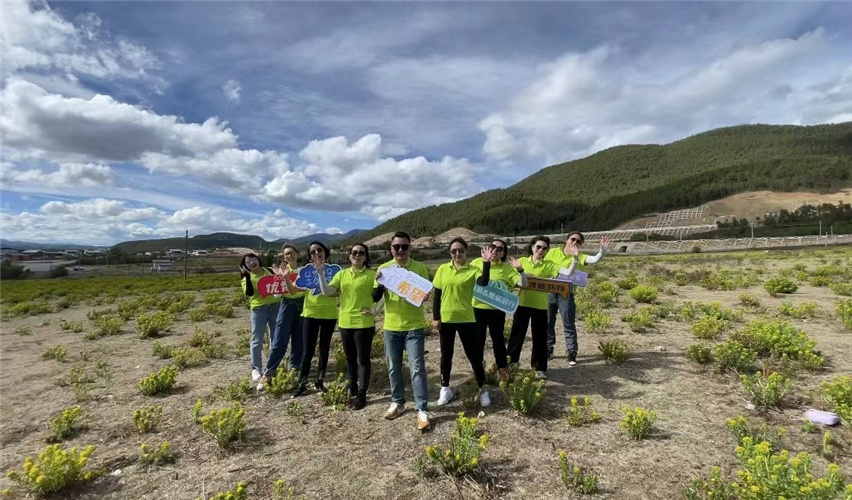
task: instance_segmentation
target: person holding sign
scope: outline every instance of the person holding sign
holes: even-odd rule
[[[567,351],[570,366],[576,366],[578,348],[576,324],[576,307],[574,293],[574,285],[569,288],[567,298],[555,293],[549,294],[548,305],[547,349],[549,358],[553,357],[556,340],[555,325],[557,314],[561,316]],[[570,267],[571,263],[576,260],[576,268],[582,268],[588,264],[598,263],[606,254],[610,243],[609,237],[603,237],[601,241],[601,247],[598,253],[593,256],[581,253],[576,258],[568,246],[572,244],[578,248],[584,244],[584,236],[578,231],[574,231],[568,234],[565,245],[560,248],[553,248],[549,250],[545,258],[563,267]]]
[[[395,419],[405,411],[405,392],[403,376],[403,351],[407,352],[412,387],[414,395],[417,426],[422,432],[431,428],[428,413],[428,397],[427,374],[425,363],[425,321],[422,304],[418,306],[401,296],[386,289],[378,280],[383,270],[395,265],[429,280],[428,271],[425,265],[410,258],[411,244],[411,237],[406,232],[396,232],[391,241],[391,253],[394,259],[378,267],[372,300],[377,303],[383,296],[385,301],[384,340],[388,364],[392,402],[384,417],[389,420]]]
[[[453,399],[453,391],[449,384],[454,352],[455,337],[457,332],[466,355],[472,366],[480,392],[480,402],[482,407],[490,407],[490,393],[483,389],[485,382],[485,371],[483,365],[484,344],[479,343],[473,306],[473,292],[475,284],[486,287],[489,281],[491,260],[493,249],[485,246],[481,252],[483,264],[482,270],[467,263],[467,242],[461,238],[454,238],[450,243],[451,262],[443,264],[437,269],[434,279],[433,318],[434,327],[440,331],[441,367],[441,387],[437,405],[442,406],[447,404]]]
[[[258,385],[258,390],[262,390],[270,378],[274,376],[281,361],[286,355],[288,344],[291,344],[289,363],[289,370],[296,370],[300,368],[303,354],[303,342],[300,317],[303,309],[305,292],[299,290],[295,293],[288,293],[283,296],[277,317],[275,334],[271,343],[269,355],[262,379]],[[280,275],[296,273],[299,267],[299,251],[294,245],[286,244],[282,248],[283,266],[273,265],[273,271]]]
[[[476,321],[478,338],[483,349],[486,341],[486,335],[490,332],[495,359],[501,381],[508,379],[507,364],[507,352],[504,334],[506,313],[474,298],[473,303],[473,310]],[[491,249],[489,281],[503,283],[510,290],[519,284],[519,274],[513,267],[506,263],[508,248],[506,242],[500,239],[494,239],[490,245]],[[470,265],[479,269],[484,275],[485,257],[474,259]]]
[[[263,368],[262,357],[262,347],[266,328],[269,327],[270,336],[274,336],[276,319],[279,312],[280,298],[273,295],[262,297],[258,289],[258,282],[262,277],[275,274],[271,269],[261,267],[259,257],[253,253],[247,253],[242,257],[239,265],[242,289],[245,295],[250,298],[249,304],[252,333],[250,347],[251,369],[251,378],[253,382],[259,382],[262,376],[261,372]]]
[[[512,363],[518,363],[525,339],[527,329],[531,322],[532,334],[532,350],[531,363],[539,379],[546,379],[547,363],[548,359],[546,343],[547,327],[547,292],[527,289],[522,289],[519,295],[520,303],[515,313],[508,350]],[[527,275],[538,278],[552,278],[560,274],[568,276],[573,274],[575,266],[575,260],[571,262],[571,267],[561,272],[559,265],[551,261],[545,260],[550,244],[550,239],[542,235],[533,239],[531,245],[531,256],[518,259],[510,258],[510,264],[519,272],[521,285],[525,285]],[[571,244],[572,252],[578,252],[577,248]]]
[[[350,384],[350,396],[355,398],[353,407],[356,411],[366,407],[366,397],[371,374],[371,362],[370,357],[375,329],[372,292],[376,273],[370,269],[370,258],[366,244],[358,243],[351,247],[349,255],[351,267],[335,274],[330,283],[326,284],[323,259],[315,257],[313,263],[317,270],[321,290],[324,296],[340,296],[339,321],[340,331],[346,358],[347,368]]]
[[[297,388],[292,397],[296,398],[304,394],[307,390],[307,383],[310,372],[312,361],[319,341],[318,371],[315,387],[318,392],[328,392],[323,383],[328,362],[331,340],[337,319],[337,307],[336,298],[307,291],[304,300],[302,336],[304,349],[301,363],[300,378]],[[330,256],[330,251],[327,246],[318,241],[312,241],[309,246],[310,255],[312,260],[318,259],[324,263]],[[289,275],[285,274],[285,282],[290,293],[298,291],[294,283],[290,280]]]

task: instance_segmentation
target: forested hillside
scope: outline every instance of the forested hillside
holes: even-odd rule
[[[590,230],[605,230],[646,214],[690,207],[744,191],[759,190],[786,191],[832,191],[852,185],[852,122],[832,125],[805,126],[746,125],[713,130],[666,145],[634,145],[614,147],[582,159],[548,167],[508,188],[488,191],[462,201],[419,209],[388,221],[360,236],[364,239],[398,229],[406,229],[416,236],[433,235],[454,227],[467,227],[477,232],[504,234],[559,231],[560,226]]]

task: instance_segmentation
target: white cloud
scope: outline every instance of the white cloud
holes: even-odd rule
[[[233,80],[229,80],[222,86],[222,91],[224,95],[230,102],[240,103],[240,95],[242,88],[239,82]]]
[[[63,18],[49,7],[46,2],[11,1],[3,3],[0,19],[0,50],[3,54],[2,73],[4,78],[22,70],[39,70],[56,72],[73,80],[75,75],[84,75],[105,80],[120,78],[148,80],[159,92],[165,87],[165,81],[149,73],[160,65],[158,61],[147,49],[120,37],[113,43],[101,30],[101,21],[95,13],[89,13],[80,17],[80,25],[76,26]]]
[[[0,165],[0,181],[6,189],[16,186],[38,186],[56,188],[66,188],[70,186],[76,186],[93,187],[111,185],[115,183],[115,173],[109,166],[97,164],[64,163],[59,165],[57,171],[46,173],[41,168],[27,169],[17,169],[13,164],[3,161]]]

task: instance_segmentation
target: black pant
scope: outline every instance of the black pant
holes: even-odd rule
[[[442,386],[449,386],[454,350],[456,332],[458,332],[463,348],[474,372],[479,388],[485,384],[485,374],[483,363],[484,346],[478,339],[476,323],[442,323],[440,328],[441,370]]]
[[[528,327],[532,322],[532,347],[531,366],[540,371],[546,371],[548,358],[546,342],[547,338],[547,309],[535,309],[519,305],[515,313],[509,343],[508,351],[513,363],[518,363]]]
[[[340,330],[342,342],[346,357],[348,375],[350,382],[350,392],[353,396],[359,393],[366,394],[369,384],[371,373],[371,361],[370,356],[372,347],[372,343],[375,333],[375,327],[353,329],[341,328]]]
[[[331,340],[336,323],[336,319],[322,319],[305,317],[303,324],[303,343],[304,349],[300,374],[302,379],[306,379],[309,375],[312,361],[318,340],[320,350],[318,362],[318,369],[317,380],[324,380],[330,349]]]
[[[483,357],[487,332],[490,332],[496,364],[500,368],[507,368],[507,355],[506,344],[504,333],[506,313],[502,311],[494,309],[484,309],[474,308],[474,312],[476,320],[478,338],[483,350]]]

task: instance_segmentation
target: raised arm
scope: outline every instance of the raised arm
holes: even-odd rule
[[[509,262],[512,267],[518,271],[519,275],[519,281],[518,283],[521,288],[526,287],[528,283],[528,281],[522,265],[519,260],[514,257],[509,257]]]
[[[312,262],[317,272],[319,287],[322,294],[328,296],[336,296],[339,292],[336,288],[327,283],[325,279],[324,267],[324,263],[322,259],[319,255],[314,255],[312,258]]]
[[[603,237],[601,241],[601,247],[599,251],[596,255],[586,258],[585,263],[588,264],[594,264],[600,261],[608,252],[608,248],[610,244],[610,239],[607,237]]]

